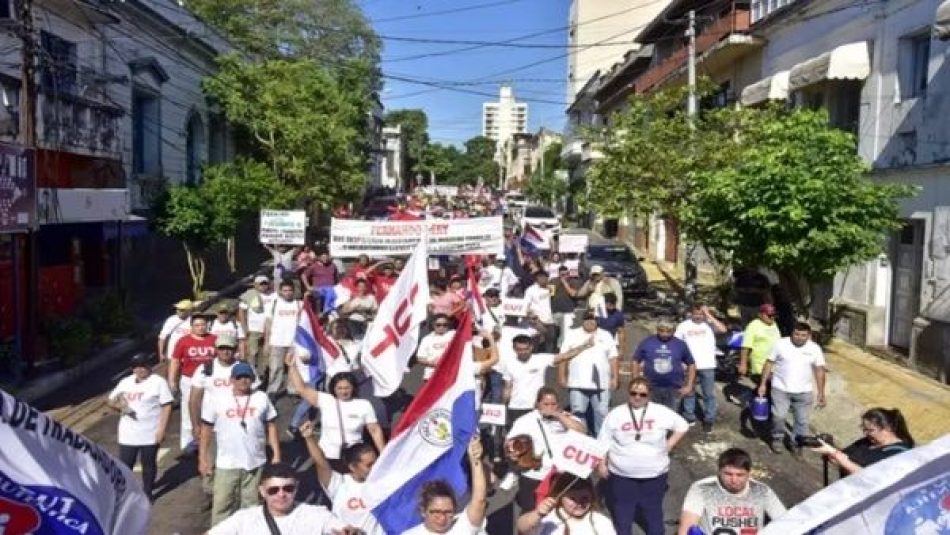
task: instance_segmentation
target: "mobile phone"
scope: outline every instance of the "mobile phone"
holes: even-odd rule
[[[801,437],[800,441],[803,446],[810,448],[817,448],[823,446],[818,436],[805,436]]]

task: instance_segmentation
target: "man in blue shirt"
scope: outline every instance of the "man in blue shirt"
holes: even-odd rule
[[[617,306],[617,295],[613,293],[605,293],[604,297],[606,316],[597,318],[598,327],[610,333],[616,339],[618,350],[622,352],[626,350],[624,342],[625,333],[624,329],[625,323],[625,318],[624,314]]]
[[[675,325],[669,320],[663,319],[658,322],[655,335],[644,339],[637,348],[632,358],[633,362],[632,372],[634,377],[642,375],[648,378],[651,383],[652,401],[662,404],[673,410],[678,412],[680,399],[692,392],[695,383],[696,369],[694,360],[685,342],[673,336]]]

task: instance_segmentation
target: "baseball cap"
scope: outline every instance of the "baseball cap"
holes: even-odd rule
[[[759,313],[763,313],[769,315],[775,315],[776,311],[775,307],[771,304],[766,303],[759,306]]]
[[[141,367],[151,367],[151,358],[149,354],[143,353],[135,353],[130,360],[130,365],[132,368]]]
[[[271,282],[270,281],[270,280],[267,276],[263,275],[259,275],[253,278],[253,280],[254,284],[267,283]]]
[[[173,305],[176,310],[190,310],[194,308],[194,304],[191,300],[187,299],[183,299]]]
[[[602,274],[604,270],[602,266],[600,265],[593,265],[590,270],[590,274]]]
[[[216,337],[215,346],[217,348],[237,348],[237,341],[233,335],[227,334],[221,334]]]
[[[245,376],[253,378],[256,376],[254,371],[250,364],[243,362],[237,362],[231,369],[231,377],[234,378],[241,377]]]

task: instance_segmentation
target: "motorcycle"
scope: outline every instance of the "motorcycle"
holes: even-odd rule
[[[716,370],[716,380],[729,384],[738,381],[739,375],[738,370],[743,338],[743,331],[738,324],[730,324],[727,331],[717,336],[717,340],[716,359],[717,363]]]

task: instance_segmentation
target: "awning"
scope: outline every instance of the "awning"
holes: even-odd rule
[[[933,32],[935,37],[941,40],[950,40],[950,0],[944,0],[938,7],[936,13]]]
[[[750,85],[744,88],[741,93],[740,100],[741,104],[745,106],[751,106],[769,100],[786,100],[788,97],[789,71],[781,71],[772,75]]]
[[[826,80],[864,80],[870,73],[870,60],[867,42],[861,41],[840,46],[821,55],[798,64],[790,70],[788,89],[792,91]]]

